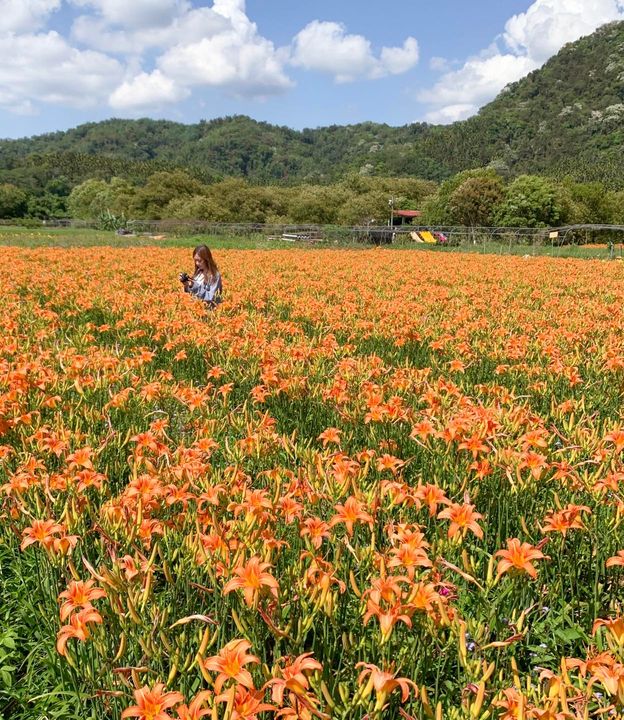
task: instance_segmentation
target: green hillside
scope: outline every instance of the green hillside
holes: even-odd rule
[[[226,176],[243,177],[255,184],[329,183],[354,172],[364,175],[414,177],[440,181],[464,169],[493,165],[510,176],[526,173],[569,175],[580,181],[601,180],[608,188],[624,189],[624,22],[608,24],[593,34],[567,46],[540,69],[507,88],[473,118],[447,126],[419,124],[396,127],[368,122],[350,126],[335,126],[297,131],[238,116],[186,125],[167,121],[114,119],[26,139],[0,141],[0,183],[12,183],[36,194],[54,180],[73,186],[90,177],[106,179],[116,176],[140,183],[157,170],[184,168],[204,183]]]

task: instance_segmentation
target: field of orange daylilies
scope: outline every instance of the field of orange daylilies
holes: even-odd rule
[[[226,290],[224,305],[212,313],[180,290],[176,275],[190,263],[188,249],[6,248],[0,257],[0,535],[0,717],[43,717],[244,720],[283,718],[506,720],[623,717],[624,698],[624,267],[616,262],[485,256],[385,250],[217,251]]]

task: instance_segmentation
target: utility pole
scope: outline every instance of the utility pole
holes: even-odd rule
[[[390,227],[393,227],[394,207],[394,196],[391,196],[390,201],[389,199],[390,213],[390,224],[389,222]]]

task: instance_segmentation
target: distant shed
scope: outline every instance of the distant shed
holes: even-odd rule
[[[409,225],[413,222],[415,218],[421,217],[422,213],[420,211],[412,210],[394,210],[393,215],[393,226]]]

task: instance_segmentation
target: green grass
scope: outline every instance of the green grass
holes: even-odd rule
[[[299,248],[314,249],[342,247],[356,249],[370,249],[372,245],[356,243],[342,243],[338,241],[320,242],[299,241],[295,243],[269,238],[257,232],[246,236],[224,235],[167,235],[158,241],[149,235],[127,236],[117,236],[115,232],[81,228],[29,228],[13,226],[0,226],[0,246],[13,246],[30,248],[45,247],[90,247],[99,246],[122,247],[176,247],[187,248],[204,242],[217,249],[274,249]],[[399,241],[383,247],[387,249],[411,249],[419,251],[450,252],[459,252],[475,254],[542,256],[587,259],[609,259],[610,253],[608,247],[569,245],[564,246],[513,244],[506,242],[464,243],[458,246],[442,247]],[[615,259],[624,257],[624,237],[622,242],[614,247]]]
[[[117,236],[115,232],[81,228],[28,228],[9,226],[0,226],[0,246],[13,246],[30,248],[43,247],[83,247],[108,246],[117,248],[130,247],[191,247],[201,242],[207,242],[212,247],[219,249],[231,248],[244,249],[276,249],[292,247],[293,243],[277,240],[269,240],[258,234],[244,237],[240,236],[217,236],[201,235],[181,236],[173,235],[157,240],[148,235],[128,236]]]

